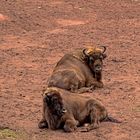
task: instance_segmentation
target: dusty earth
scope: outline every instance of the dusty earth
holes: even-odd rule
[[[0,0],[0,129],[0,139],[7,140],[11,139],[26,140],[98,140],[140,140],[140,15],[140,0],[53,0]],[[37,126],[38,123],[41,118],[42,108],[42,100],[41,95],[43,87],[47,85],[47,80],[53,69],[57,61],[67,52],[88,44],[103,45],[107,45],[107,54],[108,56],[104,63],[103,81],[105,86],[101,89],[97,89],[92,93],[85,93],[101,100],[106,106],[112,116],[123,121],[123,124],[117,124],[106,122],[101,123],[100,128],[87,133],[73,132],[75,133],[65,133],[61,130],[56,131],[46,130],[39,130]],[[3,127],[6,127],[14,131],[22,134],[20,137],[6,136],[1,132]]]

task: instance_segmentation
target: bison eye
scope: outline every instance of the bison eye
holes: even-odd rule
[[[99,59],[103,60],[101,59],[104,59],[102,54],[101,56],[100,54]]]

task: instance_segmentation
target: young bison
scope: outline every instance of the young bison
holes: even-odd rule
[[[104,52],[106,51],[106,47],[102,46],[104,47],[96,48],[97,47],[89,48],[85,48],[81,50],[70,53],[67,54],[62,57],[55,67],[51,76],[49,80],[48,81],[48,87],[57,87],[68,90],[72,92],[77,92],[81,93],[86,91],[90,91],[94,89],[96,87],[102,88],[103,87],[102,76],[103,58],[104,60],[106,58],[106,54]]]
[[[89,96],[84,96],[77,94],[72,94],[68,91],[61,89],[53,87],[51,88],[47,88],[43,95],[43,117],[41,121],[39,123],[39,128],[45,128],[45,127],[53,130],[61,128],[63,128],[65,132],[71,132],[75,130],[79,126],[84,126],[82,125],[87,124],[89,125],[84,127],[84,131],[89,131],[98,127],[101,121],[109,121],[117,123],[121,123],[119,121],[108,116],[107,110],[106,109],[103,104],[94,98],[88,97]]]

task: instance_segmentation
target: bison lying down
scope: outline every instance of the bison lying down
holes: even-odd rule
[[[106,47],[102,46],[104,47],[97,48],[93,47],[94,48],[85,48],[81,50],[66,54],[62,58],[57,64],[55,67],[53,72],[52,75],[48,81],[48,87],[58,87],[64,89],[69,90],[72,92],[83,92],[91,90],[95,88],[95,87],[99,87],[99,88],[103,87],[102,78],[102,68],[103,64],[102,60],[106,57],[106,54],[104,54]]]
[[[82,128],[85,128],[82,130],[87,131],[89,131],[98,127],[101,120],[102,121],[109,121],[119,123],[119,121],[108,116],[106,108],[98,101],[96,99],[86,96],[84,96],[76,94],[72,94],[68,91],[54,87],[50,88],[47,88],[43,95],[43,117],[41,121],[39,123],[39,128],[47,128],[55,130],[56,129],[62,128],[67,132],[71,132],[75,130],[76,130],[77,126],[81,126],[85,124],[85,123],[89,125]]]

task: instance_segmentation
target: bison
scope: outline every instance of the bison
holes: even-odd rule
[[[71,94],[69,91],[62,89],[54,87],[50,87],[52,88],[47,88],[47,89],[43,94],[43,116],[42,120],[38,123],[39,128],[48,128],[53,130],[60,129],[64,129],[65,132],[72,132],[76,130],[78,126],[84,126],[84,127],[80,127],[85,129],[82,129],[79,131],[84,131],[86,132],[99,127],[100,122],[103,121],[108,121],[117,123],[121,122],[111,117],[109,117],[106,109],[102,103],[96,99],[88,96],[85,96],[77,94]],[[88,124],[86,126],[83,125]]]
[[[48,81],[48,87],[57,87],[68,90],[72,92],[78,92],[80,93],[93,90],[96,87],[103,88],[102,75],[103,59],[107,58],[105,52],[107,47],[103,46],[99,48],[95,47],[85,48],[66,54],[62,57],[55,67],[53,71],[51,76]]]

